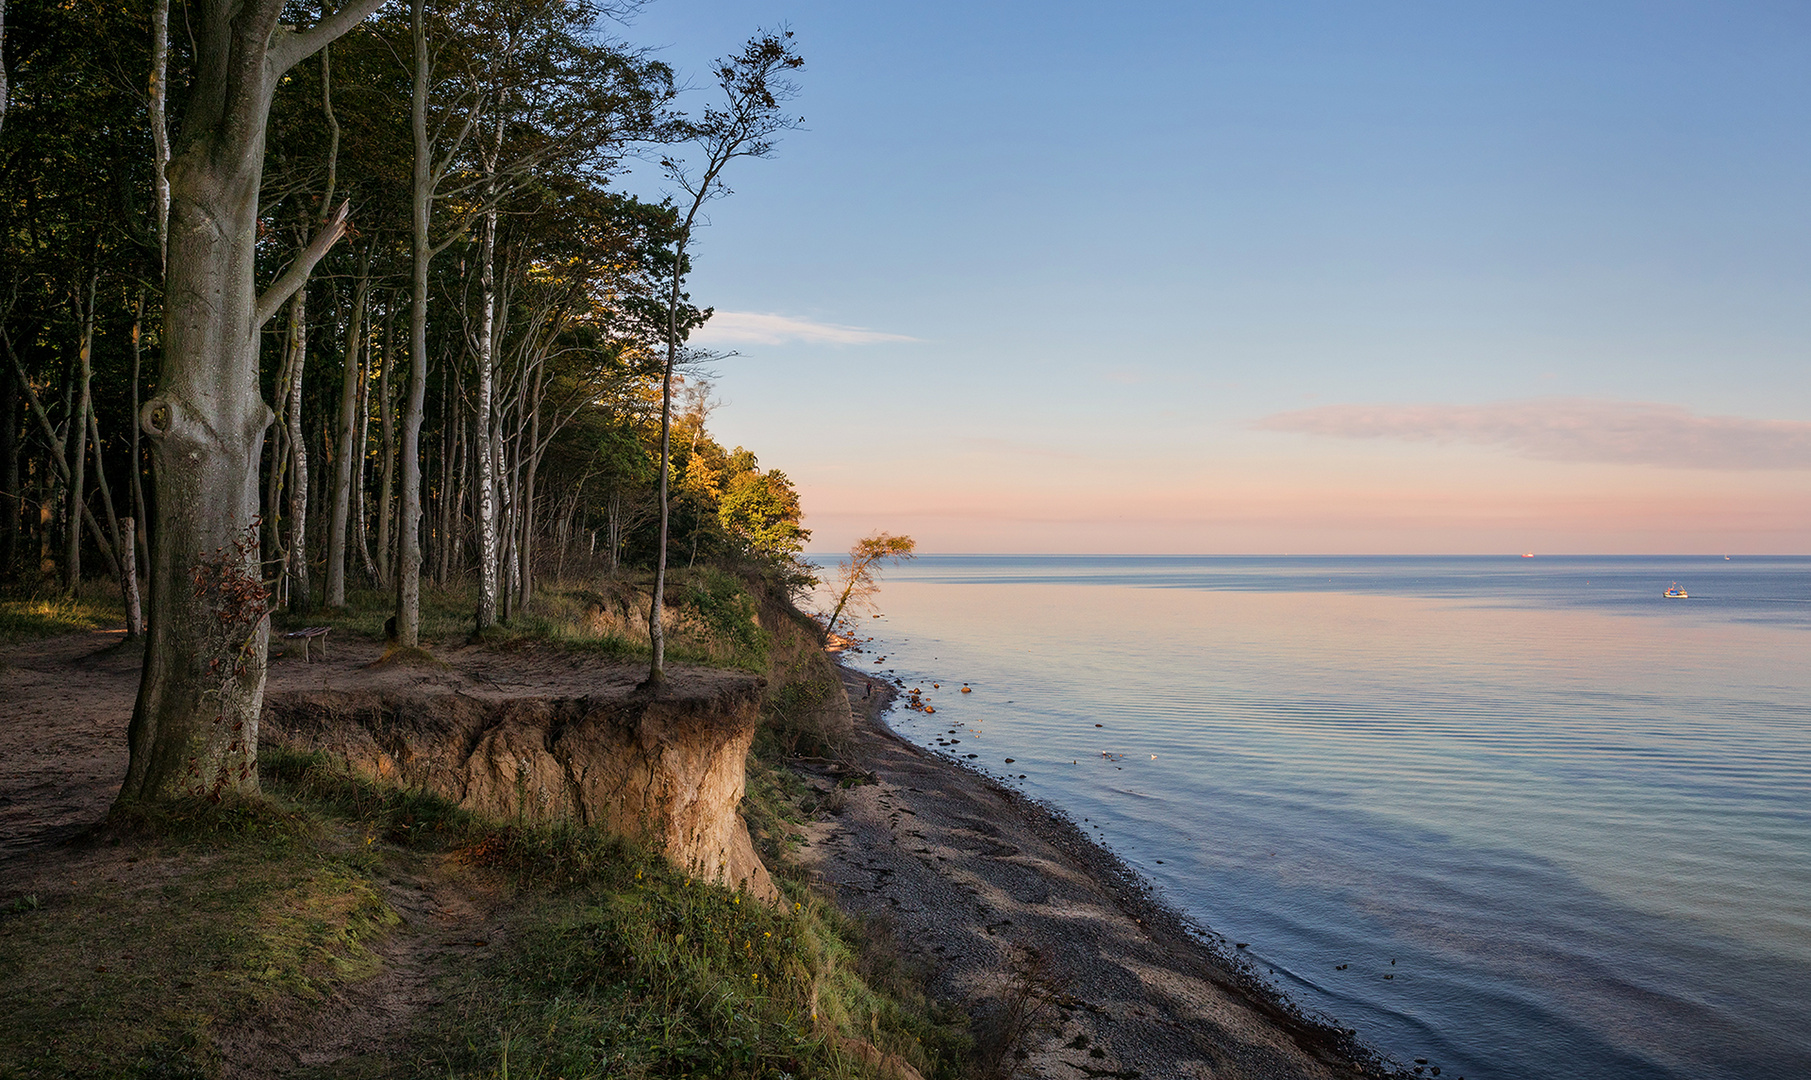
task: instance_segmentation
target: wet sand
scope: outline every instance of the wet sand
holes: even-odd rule
[[[1058,813],[974,771],[942,759],[892,734],[881,718],[894,693],[887,683],[844,667],[843,678],[854,708],[855,729],[839,763],[817,769],[816,784],[839,789],[834,816],[812,824],[800,859],[847,909],[890,925],[903,958],[929,972],[932,993],[961,1003],[1021,1076],[1052,1078],[1312,1078],[1394,1074],[1340,1029],[1311,1022],[1296,1013],[1236,958],[1222,955],[1183,918],[1160,903],[1134,873]]]

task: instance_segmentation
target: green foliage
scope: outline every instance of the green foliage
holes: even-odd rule
[[[775,559],[790,558],[802,551],[811,533],[800,526],[802,514],[796,490],[782,471],[775,469],[764,472],[754,467],[752,455],[747,455],[749,467],[726,480],[719,506],[719,517],[725,529],[756,553]]]
[[[770,635],[757,624],[755,599],[737,578],[718,569],[706,567],[684,576],[682,610],[702,624],[712,639],[729,650],[732,666],[756,672],[766,671]],[[684,658],[682,647],[675,651],[675,658]]]

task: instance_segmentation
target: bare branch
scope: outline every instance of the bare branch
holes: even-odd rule
[[[253,328],[262,327],[308,280],[314,267],[344,234],[347,224],[350,204],[348,200],[341,203],[314,238],[289,267],[258,299],[254,313]]]

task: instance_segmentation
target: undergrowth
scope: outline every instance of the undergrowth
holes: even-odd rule
[[[449,645],[479,639],[495,647],[545,644],[610,659],[646,661],[652,655],[647,625],[650,583],[637,575],[549,582],[538,588],[530,605],[475,635],[476,590],[467,583],[422,590],[419,637],[424,644]],[[668,661],[764,673],[768,662],[768,636],[758,624],[755,601],[742,579],[712,566],[672,571],[668,584],[662,625]],[[341,632],[380,641],[385,636],[385,624],[394,611],[393,593],[375,590],[348,590],[346,608],[318,609],[303,617],[277,611],[273,624],[280,630],[327,624]]]

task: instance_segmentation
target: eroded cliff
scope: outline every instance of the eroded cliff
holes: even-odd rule
[[[581,670],[536,685],[534,692],[515,692],[493,672],[372,680],[352,690],[273,687],[266,700],[262,738],[290,748],[325,752],[372,776],[427,790],[492,819],[570,820],[661,846],[670,861],[697,875],[774,899],[778,892],[755,852],[738,806],[744,791],[746,756],[759,724],[764,680],[720,671],[678,682],[656,699],[636,694],[625,679],[595,668],[589,681]]]

